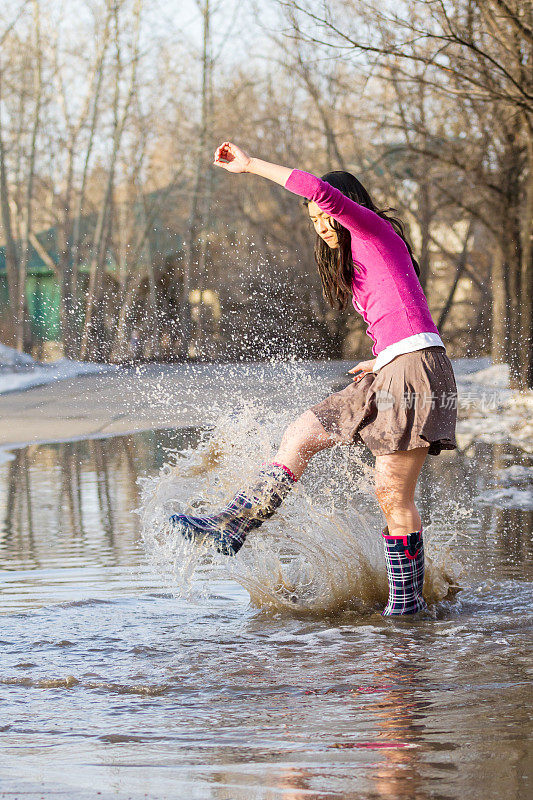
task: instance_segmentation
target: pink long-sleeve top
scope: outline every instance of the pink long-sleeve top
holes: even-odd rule
[[[377,357],[375,371],[400,353],[407,352],[436,344],[444,346],[431,316],[426,299],[405,243],[390,223],[369,209],[351,200],[333,186],[311,174],[295,169],[291,173],[285,185],[288,190],[316,203],[322,211],[328,214],[349,230],[351,237],[351,248],[354,266],[353,290],[353,303],[367,324],[367,333],[374,342],[372,350]]]

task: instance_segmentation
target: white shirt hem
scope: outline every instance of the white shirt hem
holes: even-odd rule
[[[378,354],[374,365],[373,372],[376,373],[386,364],[399,355],[415,351],[432,346],[440,346],[444,347],[441,337],[437,333],[431,332],[423,332],[402,339],[388,346]]]

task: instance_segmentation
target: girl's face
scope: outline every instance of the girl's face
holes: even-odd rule
[[[315,230],[320,237],[327,243],[330,248],[334,249],[339,247],[337,232],[333,227],[333,221],[331,217],[320,209],[314,202],[309,202],[308,207],[307,205],[309,215],[313,223]]]

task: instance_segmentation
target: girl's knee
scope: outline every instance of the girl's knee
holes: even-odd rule
[[[397,508],[403,508],[413,501],[412,497],[393,484],[383,481],[376,480],[374,492],[381,507],[385,514]]]
[[[286,428],[282,440],[282,445],[289,445],[296,446],[309,450],[319,450],[332,445],[334,442],[330,438],[312,411],[306,411]]]
[[[374,488],[374,493],[380,505],[383,510],[390,505],[391,498],[391,494],[390,487],[385,483],[380,482],[376,481]]]
[[[286,445],[296,440],[298,436],[298,419],[288,425],[283,434],[281,441],[282,445]]]

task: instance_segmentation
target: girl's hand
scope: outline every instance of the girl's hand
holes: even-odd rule
[[[220,145],[215,152],[213,164],[223,168],[232,173],[240,173],[247,172],[252,159],[249,155],[234,144],[227,141]]]
[[[367,374],[372,373],[374,365],[377,359],[372,359],[374,360],[369,360],[360,362],[353,368],[349,370],[349,374],[358,373],[353,379],[356,383],[360,380]]]

